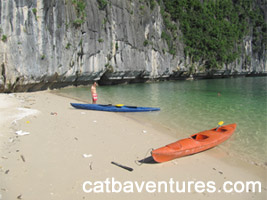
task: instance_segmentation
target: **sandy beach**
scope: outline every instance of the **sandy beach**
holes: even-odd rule
[[[51,199],[55,200],[102,199],[221,199],[263,200],[267,198],[267,169],[234,158],[224,153],[219,147],[194,155],[159,164],[149,164],[137,165],[135,161],[143,159],[150,148],[157,148],[177,140],[177,139],[167,134],[148,123],[141,123],[121,114],[105,112],[92,111],[73,109],[69,103],[78,101],[53,94],[49,91],[43,92],[4,94],[0,94],[0,200],[22,199],[33,200],[44,200]],[[169,187],[167,192],[162,186],[161,191],[154,185],[161,181],[169,183],[171,181],[188,184],[188,182],[201,182],[206,183],[212,180],[216,185],[216,191],[212,192],[204,187],[196,188],[191,185],[190,191],[180,192],[173,192]],[[261,183],[260,191],[253,192],[251,189],[243,192],[223,192],[223,186],[225,182],[237,183],[237,181],[245,183],[249,181],[257,181]],[[145,184],[140,193],[137,189],[120,190],[120,183],[115,183],[115,191],[110,191],[113,183],[109,184],[110,188],[101,188],[99,181],[107,183],[112,180],[129,186],[132,181],[134,186]],[[133,171],[129,171],[110,163],[115,162],[133,169]],[[231,190],[231,185],[227,185],[227,189]],[[94,189],[99,193],[88,191]],[[83,190],[86,185],[87,193]],[[242,185],[237,185],[238,190]]]

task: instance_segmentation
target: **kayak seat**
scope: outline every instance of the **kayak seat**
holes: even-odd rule
[[[201,141],[206,139],[209,138],[208,136],[200,134],[196,134],[192,136],[191,137],[191,138],[197,141]]]

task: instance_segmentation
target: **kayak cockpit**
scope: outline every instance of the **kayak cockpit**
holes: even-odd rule
[[[194,134],[196,135],[192,135],[191,138],[197,141],[202,141],[208,138],[209,138],[209,136],[201,134]]]
[[[212,131],[221,132],[225,132],[229,131],[229,130],[223,127],[218,127],[220,128],[216,128],[212,129]]]

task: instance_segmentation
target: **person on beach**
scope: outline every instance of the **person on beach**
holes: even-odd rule
[[[96,104],[97,98],[98,96],[96,90],[97,83],[95,81],[94,83],[91,87],[92,102],[94,104]]]

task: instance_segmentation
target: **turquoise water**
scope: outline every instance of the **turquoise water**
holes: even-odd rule
[[[129,105],[158,107],[162,108],[160,112],[126,114],[126,115],[171,129],[170,133],[179,139],[200,131],[210,129],[217,126],[218,121],[223,121],[227,124],[233,123],[237,123],[237,129],[233,136],[219,147],[225,150],[244,159],[255,162],[261,165],[266,165],[267,161],[267,97],[267,77],[258,77],[256,78],[240,78],[224,79],[204,80],[165,82],[138,84],[107,86],[101,86],[96,89],[99,95],[98,103],[124,104]],[[58,92],[90,102],[91,100],[90,91],[90,87],[81,87],[77,88],[68,88],[59,90]]]

